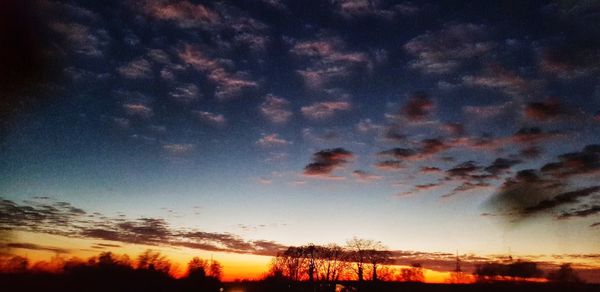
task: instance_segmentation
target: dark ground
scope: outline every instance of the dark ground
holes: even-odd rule
[[[109,273],[102,275],[81,274],[77,275],[29,274],[0,274],[0,291],[7,292],[43,291],[47,292],[58,291],[108,292],[125,291],[129,292],[196,291],[226,291],[233,292],[286,291],[308,292],[324,291],[336,291],[336,284],[328,283],[319,283],[313,284],[305,282],[299,283],[269,282],[237,282],[223,283],[207,281],[194,282],[186,279],[177,280],[158,273],[144,272],[135,272],[127,275]],[[339,291],[374,291],[455,292],[482,292],[505,291],[516,292],[539,291],[600,292],[600,284],[567,284],[545,283],[499,283],[477,284],[436,284],[389,282],[367,283],[360,284],[356,282],[342,282],[337,285]],[[347,290],[340,289],[343,285]]]

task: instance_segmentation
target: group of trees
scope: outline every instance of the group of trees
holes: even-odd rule
[[[32,263],[26,258],[18,255],[0,258],[0,272],[7,274],[30,273],[68,273],[84,269],[134,270],[156,272],[171,277],[177,273],[174,269],[174,265],[169,261],[167,257],[156,251],[150,250],[145,250],[134,261],[127,255],[118,255],[111,252],[103,252],[96,256],[91,257],[86,260],[75,258],[68,259],[58,256],[53,257],[50,261],[43,261]],[[188,264],[183,278],[212,278],[216,280],[220,280],[222,275],[222,266],[218,261],[212,260],[204,260],[198,257],[194,257]]]
[[[514,281],[532,279],[540,279],[544,278],[550,282],[573,283],[579,283],[583,282],[572,268],[570,263],[562,264],[557,271],[551,271],[546,274],[538,266],[536,262],[522,261],[514,261],[516,262],[504,263],[493,262],[477,265],[473,274],[478,282],[509,281]]]
[[[222,286],[220,280],[222,273],[222,266],[218,261],[201,259],[197,257],[193,258],[187,265],[184,273],[168,260],[166,256],[152,250],[146,250],[133,260],[128,255],[117,255],[110,252],[103,252],[96,256],[83,260],[75,258],[65,259],[59,256],[54,256],[51,260],[32,263],[26,258],[18,256],[0,256],[0,287],[4,286],[16,289],[6,291],[14,291],[18,288],[27,291],[46,290],[45,287],[63,287],[62,291],[195,291],[199,289],[203,291],[218,291]]]
[[[395,265],[391,252],[384,247],[380,242],[364,239],[354,238],[346,242],[344,247],[334,244],[322,246],[312,244],[290,247],[273,258],[266,280],[275,280],[321,282],[336,282],[341,280],[372,281],[388,281],[425,282],[425,269],[420,263],[412,263],[409,267],[399,268]],[[508,263],[489,262],[477,265],[472,275],[466,273],[457,268],[446,281],[450,283],[466,283],[475,280],[479,282],[514,281],[541,279],[545,277],[548,281],[561,282],[582,282],[569,264],[564,264],[556,271],[551,272],[545,275],[535,262],[525,261],[516,261]]]
[[[336,244],[331,244],[323,246],[311,244],[296,247],[292,246],[280,253],[272,260],[267,279],[283,279],[293,281],[320,281],[328,282],[352,279],[359,281],[398,280],[420,282],[424,281],[424,274],[422,264],[415,263],[411,267],[402,269],[397,274],[387,266],[393,263],[392,253],[379,242],[365,239],[353,238],[343,247]]]

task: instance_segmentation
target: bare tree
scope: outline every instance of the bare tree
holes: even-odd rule
[[[375,249],[368,250],[367,255],[368,261],[370,265],[371,277],[371,281],[378,281],[378,276],[377,272],[381,265],[387,264],[391,262],[391,252],[383,249],[383,246],[378,242],[373,248]]]
[[[328,281],[337,281],[342,273],[348,266],[348,256],[346,251],[342,247],[335,244],[330,244],[324,247],[318,247],[317,252],[318,256],[316,261],[317,275],[319,280]]]
[[[389,252],[383,252],[385,247],[379,242],[355,237],[348,241],[347,244],[350,259],[353,263],[352,267],[357,276],[358,281],[364,281],[364,273],[366,265],[370,265],[373,280],[377,280],[377,270],[378,266],[385,258],[389,258]]]

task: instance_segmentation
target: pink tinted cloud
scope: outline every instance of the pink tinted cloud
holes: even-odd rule
[[[206,74],[207,78],[215,84],[215,96],[220,100],[226,100],[237,96],[247,89],[258,87],[258,83],[250,79],[245,72],[238,71],[233,73],[228,71],[221,62],[210,57],[202,50],[198,47],[187,44],[179,54],[180,59],[197,70]]]
[[[336,112],[341,111],[347,111],[351,109],[351,103],[346,101],[333,101],[331,102],[319,102],[311,104],[312,105],[302,107],[301,111],[304,116],[310,119],[317,120],[326,119],[332,117]]]
[[[277,133],[273,133],[273,134],[268,135],[264,135],[255,143],[258,145],[262,147],[268,147],[281,146],[291,144],[291,142],[282,138],[281,139]]]
[[[222,126],[226,124],[226,119],[224,115],[205,111],[192,111],[193,114],[199,119],[203,122],[206,123],[218,126]]]
[[[217,23],[220,19],[219,15],[215,12],[202,4],[193,4],[188,1],[169,2],[157,0],[146,0],[142,5],[144,12],[148,15],[157,19],[174,22],[179,26],[183,28],[187,28]]]
[[[355,179],[359,182],[368,182],[376,180],[380,180],[383,179],[383,176],[373,174],[365,171],[359,170],[354,170],[352,174]]]
[[[265,101],[260,105],[259,109],[262,114],[269,120],[274,123],[282,124],[288,122],[293,115],[289,108],[291,103],[284,98],[269,94],[265,97]]]
[[[152,69],[152,65],[146,60],[142,58],[138,58],[124,65],[120,66],[117,70],[120,74],[122,76],[129,79],[146,79],[151,78],[153,73]]]
[[[154,113],[152,109],[146,105],[141,103],[127,103],[129,104],[124,104],[123,107],[126,113],[131,116],[134,116],[146,119],[152,117]]]

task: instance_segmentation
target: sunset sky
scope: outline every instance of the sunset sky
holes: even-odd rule
[[[354,0],[282,1],[277,0],[209,1],[37,1],[14,18],[29,33],[33,56],[39,57],[41,78],[19,84],[26,89],[5,90],[0,138],[0,229],[4,233],[0,252],[46,259],[55,254],[86,257],[107,250],[135,255],[147,248],[157,249],[183,265],[194,255],[222,260],[227,279],[259,277],[265,270],[271,256],[290,245],[337,243],[341,245],[354,236],[380,241],[394,252],[400,265],[418,261],[434,271],[452,271],[457,251],[470,269],[475,262],[509,257],[540,261],[549,267],[560,262],[574,262],[588,281],[600,282],[600,18],[597,1],[416,1]]]

